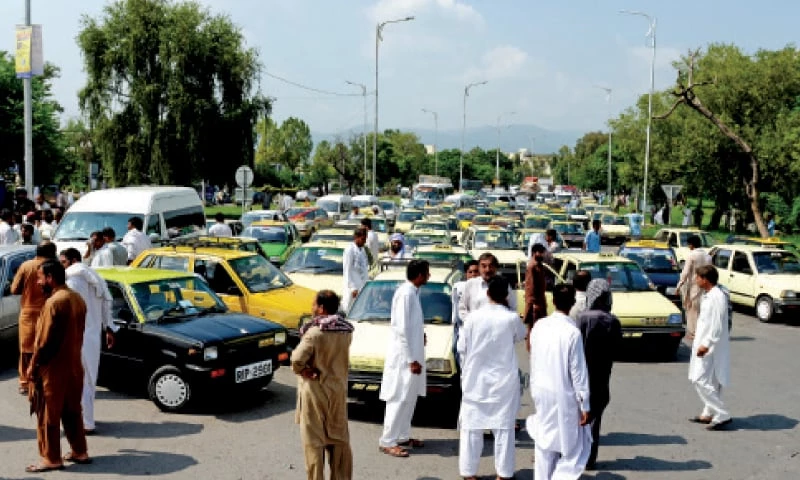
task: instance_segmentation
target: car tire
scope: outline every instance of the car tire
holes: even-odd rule
[[[760,322],[765,323],[769,323],[774,317],[775,313],[774,308],[774,304],[772,298],[766,295],[762,295],[757,298],[755,306],[755,310],[756,316]]]
[[[192,394],[192,389],[190,384],[181,371],[177,368],[170,365],[159,367],[152,375],[148,383],[148,392],[150,400],[154,402],[159,409],[166,412],[177,412],[185,409],[191,400]]]

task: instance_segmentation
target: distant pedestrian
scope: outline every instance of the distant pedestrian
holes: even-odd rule
[[[395,232],[390,238],[390,242],[389,251],[384,254],[383,258],[387,260],[399,260],[407,258],[411,258],[411,253],[405,251],[405,239],[402,233]]]
[[[371,255],[372,260],[375,261],[379,258],[380,248],[380,242],[377,233],[373,230],[372,226],[373,226],[371,218],[362,218],[360,223],[363,227],[367,229],[367,236],[366,247],[369,251]]]
[[[575,273],[572,284],[575,289],[575,303],[569,312],[569,317],[575,320],[580,313],[588,309],[587,293],[586,292],[589,284],[592,279],[591,273],[587,270],[580,270]]]
[[[364,247],[367,237],[367,230],[363,227],[357,227],[354,232],[352,243],[348,244],[343,253],[343,284],[341,304],[341,308],[343,312],[347,312],[355,299],[368,280],[369,278],[369,264]]]
[[[768,221],[767,225],[768,233],[769,237],[774,237],[775,235],[776,222],[775,222],[773,214],[769,214],[768,217]]]
[[[636,241],[640,240],[642,235],[641,233],[642,223],[644,219],[642,215],[635,211],[630,216],[630,226],[631,236],[632,240]]]
[[[691,225],[691,221],[692,211],[686,204],[683,209],[683,216],[682,225],[683,227],[687,227]]]
[[[19,237],[13,226],[14,221],[12,212],[8,210],[3,210],[0,213],[0,245],[12,245],[18,242]]]
[[[307,476],[308,480],[324,480],[324,459],[327,452],[331,480],[349,480],[353,478],[353,462],[350,444],[347,414],[347,403],[349,348],[352,338],[353,326],[339,314],[339,297],[331,290],[321,290],[317,295],[312,306],[313,320],[301,328],[301,339],[291,358],[292,369],[298,375],[297,404],[295,422],[299,424],[304,451]]]
[[[471,279],[479,276],[479,265],[477,260],[471,260],[464,264],[464,279],[453,284],[451,296],[452,304],[452,321],[454,326],[456,339],[458,339],[460,329],[463,325],[463,320],[459,315],[458,307],[466,282]]]
[[[692,340],[695,334],[696,326],[702,300],[702,290],[696,283],[696,273],[698,268],[711,263],[711,257],[704,249],[700,248],[702,244],[700,237],[696,235],[691,235],[687,240],[688,247],[690,251],[686,259],[677,285],[677,289],[681,294],[687,323],[686,334],[687,340]]]
[[[592,230],[587,233],[584,240],[583,246],[583,250],[589,253],[600,253],[601,249],[601,239],[600,230],[602,225],[600,220],[592,220]]]
[[[18,244],[25,245],[35,245],[34,238],[35,230],[33,225],[29,224],[23,224],[20,228],[21,236],[20,241],[19,239]]]
[[[225,223],[225,215],[221,212],[217,212],[215,215],[215,222],[208,230],[208,235],[215,237],[233,237],[233,233],[231,227]]]
[[[112,227],[105,227],[102,232],[104,243],[112,253],[113,265],[116,266],[123,266],[127,265],[127,250],[122,244],[117,241],[116,232]]]
[[[151,248],[151,242],[148,236],[143,231],[143,220],[139,217],[135,216],[128,219],[128,231],[124,236],[122,242],[128,253],[128,263],[132,262],[137,256],[145,250]]]
[[[101,230],[100,232],[94,232],[93,235],[97,240],[94,246],[96,250],[95,251],[90,265],[94,268],[113,267],[114,265],[114,253],[107,242]]]
[[[690,421],[707,425],[707,430],[720,430],[733,421],[721,398],[722,391],[729,386],[729,321],[728,296],[717,286],[718,272],[713,265],[704,265],[696,270],[696,284],[704,292],[697,323],[697,331],[693,342],[689,368],[689,380],[692,381],[704,405],[702,412],[698,417],[692,417]]]

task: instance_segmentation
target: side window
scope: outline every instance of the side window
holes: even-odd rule
[[[727,270],[729,266],[731,257],[731,250],[718,250],[715,254],[712,260],[713,261],[713,265],[719,269]]]
[[[173,210],[163,212],[166,228],[170,238],[188,234],[205,229],[206,224],[204,211],[201,206],[197,206]]]
[[[148,255],[143,258],[143,259],[139,265],[139,268],[155,268],[154,264],[156,257],[153,255]]]
[[[155,268],[184,272],[189,270],[188,266],[189,264],[189,258],[184,257],[159,256],[154,264]]]
[[[146,231],[147,236],[154,233],[161,236],[161,232],[160,215],[156,214],[148,216]]]
[[[194,272],[204,277],[208,282],[210,287],[219,294],[231,294],[231,288],[238,288],[229,274],[222,264],[214,260],[208,259],[199,259],[195,261]]]
[[[753,272],[751,268],[746,254],[742,252],[735,252],[733,257],[732,270],[735,272],[751,275]]]
[[[11,257],[7,257],[3,262],[3,267],[6,271],[6,279],[5,284],[3,287],[3,295],[6,296],[11,294],[10,287],[18,270],[23,262],[33,257],[33,254],[29,255],[18,255]]]
[[[124,308],[128,308],[128,304],[125,298],[124,294],[122,290],[119,286],[115,284],[109,283],[108,288],[112,298],[111,316],[115,319],[119,319],[119,312]]]
[[[677,238],[676,234],[675,233],[671,233],[673,234],[670,234],[668,242],[669,246],[674,248],[678,247]]]
[[[571,283],[574,277],[577,270],[577,265],[571,261],[567,263],[566,269],[564,277],[566,282]]]
[[[287,225],[287,244],[290,245],[294,242],[294,237],[295,239],[294,233],[294,229],[293,225],[289,224],[291,225]]]

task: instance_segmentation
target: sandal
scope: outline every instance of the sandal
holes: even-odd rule
[[[77,458],[72,451],[63,457],[63,460],[69,462],[82,465],[87,465],[92,463],[92,459],[88,456],[85,458]]]
[[[708,425],[712,422],[712,418],[708,417],[706,417],[696,416],[689,419],[689,422],[693,423],[704,424]]]
[[[408,451],[399,446],[395,446],[391,447],[379,447],[379,451],[385,454],[396,457],[403,458],[408,457],[409,455]]]
[[[398,445],[402,447],[413,448],[423,448],[424,446],[424,442],[420,440],[416,439],[410,439],[404,442],[398,442]]]
[[[24,470],[28,473],[43,473],[53,471],[63,470],[65,468],[63,464],[59,465],[53,465],[51,466],[38,464],[40,465],[30,465]]]

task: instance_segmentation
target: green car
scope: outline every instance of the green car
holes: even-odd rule
[[[265,251],[270,262],[278,266],[282,265],[295,248],[301,244],[301,240],[300,235],[294,224],[289,222],[266,220],[253,223],[242,232],[242,237],[251,237],[257,239],[264,251]]]

